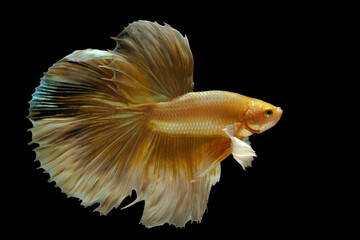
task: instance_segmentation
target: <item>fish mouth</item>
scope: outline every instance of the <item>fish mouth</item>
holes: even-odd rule
[[[282,117],[283,111],[280,107],[277,107],[278,118],[280,119],[281,115]]]

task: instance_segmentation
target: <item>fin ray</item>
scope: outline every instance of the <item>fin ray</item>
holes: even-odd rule
[[[118,36],[113,39],[117,42],[117,46],[114,51],[118,53],[132,63],[137,66],[140,72],[146,73],[148,77],[149,83],[151,85],[164,95],[171,99],[193,91],[193,58],[187,38],[182,36],[179,32],[168,25],[162,26],[156,23],[145,21],[139,21],[131,24],[121,32]]]

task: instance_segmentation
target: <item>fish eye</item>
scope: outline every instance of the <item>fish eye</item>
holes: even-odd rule
[[[273,113],[273,110],[269,108],[270,109],[266,109],[264,113],[266,117],[271,117]]]

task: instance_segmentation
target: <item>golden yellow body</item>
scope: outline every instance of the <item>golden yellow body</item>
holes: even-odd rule
[[[216,137],[226,135],[223,130],[226,126],[238,123],[239,128],[237,137],[241,139],[249,136],[254,132],[258,133],[255,129],[259,129],[263,124],[263,120],[258,123],[251,121],[252,127],[248,126],[246,118],[246,112],[254,112],[253,105],[261,106],[263,110],[257,117],[259,120],[266,118],[265,113],[265,109],[271,109],[276,116],[270,122],[275,124],[278,120],[282,113],[281,109],[275,107],[262,101],[242,95],[230,92],[222,91],[207,91],[203,92],[195,92],[189,93],[175,99],[165,102],[157,103],[148,110],[148,117],[149,121],[148,126],[150,130],[157,133],[175,136]]]

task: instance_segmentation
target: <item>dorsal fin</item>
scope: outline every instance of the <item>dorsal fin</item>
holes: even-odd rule
[[[187,37],[183,37],[178,31],[166,24],[162,26],[156,23],[145,21],[139,21],[131,24],[127,27],[115,38],[117,45],[114,51],[131,64],[136,67],[139,72],[146,78],[139,79],[143,85],[157,93],[165,96],[169,99],[171,99],[193,91],[194,84],[193,81],[193,66],[194,68],[193,58]]]

